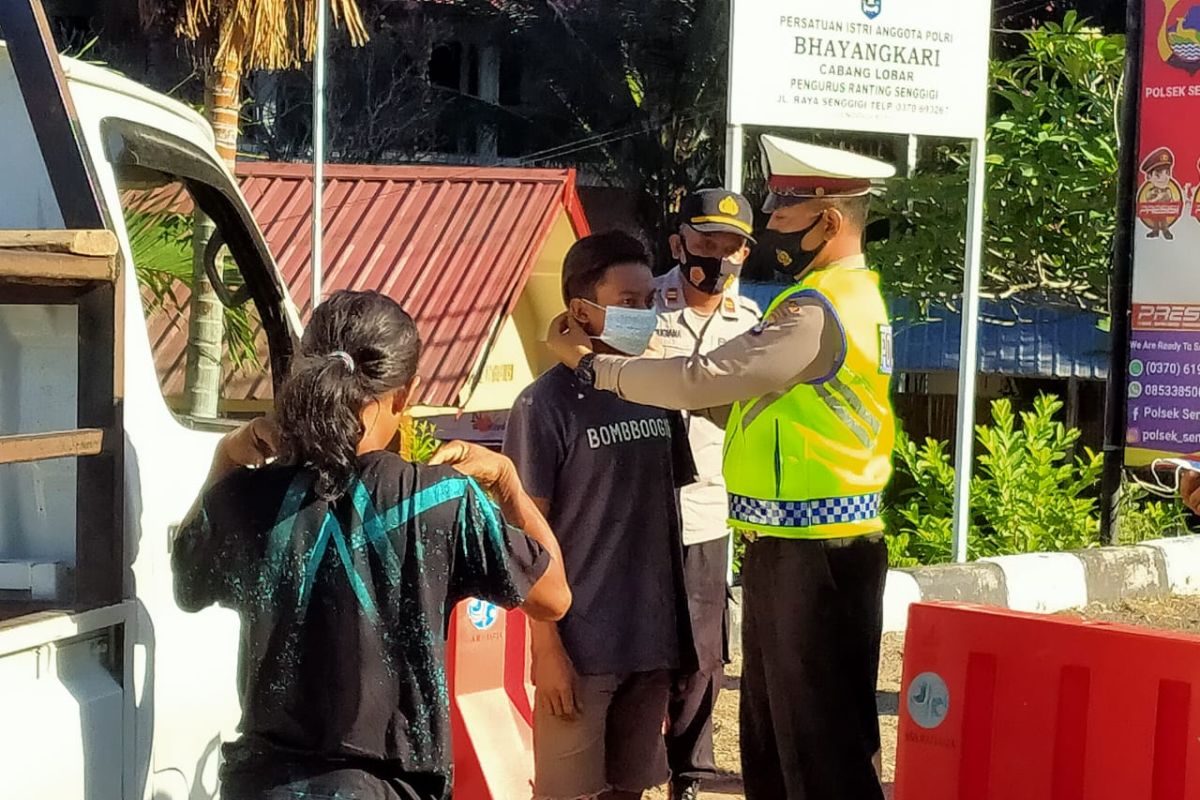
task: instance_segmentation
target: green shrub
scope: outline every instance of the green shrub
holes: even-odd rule
[[[1080,433],[1055,419],[1064,406],[1055,396],[1042,394],[1034,402],[1032,410],[1015,414],[1008,399],[992,401],[992,424],[976,426],[977,457],[973,476],[968,551],[969,559],[1030,552],[1056,552],[1099,545],[1099,483],[1103,462],[1102,456],[1085,447],[1083,457],[1074,455]],[[885,506],[890,563],[894,568],[944,562],[952,559],[954,467],[947,443],[928,439],[920,446],[900,433],[895,453],[898,488]],[[1135,486],[1123,490],[1118,510],[1121,543],[1130,543],[1160,536],[1178,529],[1183,519],[1179,502],[1149,501],[1145,492]]]
[[[1082,457],[1073,456],[1080,431],[1067,428],[1055,418],[1064,405],[1053,395],[1040,395],[1029,412],[1014,413],[1010,400],[1002,399],[992,402],[992,423],[975,428],[979,451],[971,484],[972,498],[968,556],[974,558],[1015,553],[1077,549],[1097,543],[1099,524],[1096,491],[1102,467],[1102,456],[1086,448]],[[951,557],[954,481],[954,468],[947,444],[929,439],[920,447],[901,433],[896,448],[897,473],[911,479],[911,485],[901,490],[886,511],[892,565],[896,566],[948,561]]]
[[[733,534],[733,546],[732,567],[734,575],[740,575],[746,547],[746,539],[736,530]]]
[[[1180,500],[1167,500],[1155,498],[1137,484],[1129,483],[1122,487],[1117,512],[1119,544],[1135,544],[1151,539],[1187,532],[1185,512]]]

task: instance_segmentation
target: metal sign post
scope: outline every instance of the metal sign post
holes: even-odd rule
[[[970,528],[970,491],[974,460],[973,441],[978,360],[978,332],[979,300],[982,254],[984,198],[986,193],[985,142],[981,134],[971,142],[963,295],[961,309],[961,332],[955,465],[955,488],[953,514],[953,557],[956,562],[965,562],[968,557],[968,536]]]
[[[732,91],[727,98],[726,121],[725,178],[723,187],[729,191],[741,194],[743,190],[744,162],[744,131],[742,125],[732,121]],[[729,62],[727,66],[728,74],[732,74],[734,50],[732,44],[735,38],[734,31],[737,16],[734,9],[736,0],[730,0],[729,39]]]
[[[741,194],[743,190],[744,162],[744,132],[741,125],[733,124],[728,124],[726,134],[725,173],[724,188],[731,192]]]
[[[323,204],[325,141],[325,82],[326,74],[327,0],[316,0],[316,47],[313,70],[313,107],[312,128],[313,132],[312,243],[311,307],[315,311],[322,298],[323,270]]]
[[[1122,481],[1126,445],[1128,374],[1130,356],[1133,254],[1135,237],[1135,198],[1138,186],[1139,118],[1142,82],[1144,3],[1136,0],[1127,6],[1124,84],[1120,110],[1118,149],[1120,155],[1117,203],[1117,222],[1109,287],[1111,356],[1106,391],[1105,413],[1104,462],[1100,503],[1101,517],[1101,541],[1107,545],[1116,545],[1118,537],[1116,505]]]

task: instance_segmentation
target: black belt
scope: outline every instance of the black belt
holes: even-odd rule
[[[884,538],[884,534],[880,532],[855,536],[834,538],[798,537],[787,537],[760,535],[752,531],[742,531],[741,533],[745,541],[749,544],[766,539],[781,541],[814,542],[822,543],[832,549],[843,548],[861,542],[878,542]]]

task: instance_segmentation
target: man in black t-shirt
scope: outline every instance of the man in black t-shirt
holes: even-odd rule
[[[583,385],[570,370],[560,365],[543,375],[518,398],[508,421],[504,450],[513,459],[523,484],[557,533],[575,605],[559,623],[533,624],[535,798],[551,800],[585,797],[635,797],[668,779],[663,733],[672,671],[695,663],[682,578],[682,549],[675,488],[693,477],[689,451],[678,415],[631,403]],[[582,238],[567,254],[563,268],[564,296],[571,312],[596,340],[599,351],[641,355],[658,324],[654,303],[655,288],[644,247],[627,234],[611,233]]]

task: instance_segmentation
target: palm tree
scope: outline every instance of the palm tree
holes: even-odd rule
[[[363,44],[368,38],[356,0],[142,0],[143,20],[147,27],[162,20],[177,34],[194,42],[205,81],[205,109],[215,134],[217,150],[233,174],[237,151],[242,77],[250,71],[295,69],[313,57],[316,44],[316,3],[329,2],[334,24],[344,25],[354,46]],[[214,225],[197,209],[194,230],[184,413],[199,417],[216,417],[222,376],[223,309],[204,270],[203,252],[214,231]]]

